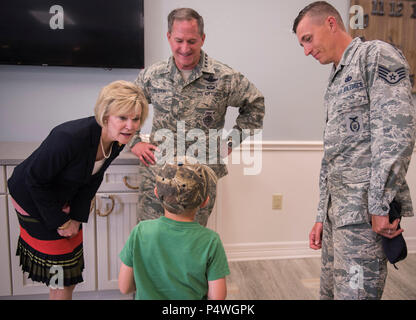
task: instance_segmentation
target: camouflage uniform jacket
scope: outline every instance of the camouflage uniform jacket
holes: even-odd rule
[[[150,142],[155,145],[159,145],[161,141],[155,141],[155,133],[161,129],[167,129],[173,132],[175,136],[175,148],[180,135],[176,132],[182,128],[177,123],[182,120],[186,127],[184,131],[188,132],[192,129],[201,129],[207,139],[206,141],[202,141],[206,147],[207,158],[206,163],[214,170],[219,178],[228,173],[225,165],[219,158],[213,165],[209,158],[209,139],[209,131],[213,129],[218,130],[223,129],[226,111],[228,106],[239,107],[239,114],[234,127],[240,135],[242,129],[258,129],[262,128],[265,109],[264,104],[264,98],[260,91],[241,74],[226,65],[211,58],[202,49],[200,62],[193,70],[187,81],[184,80],[174,61],[172,55],[168,60],[157,63],[141,71],[135,83],[142,88],[149,103],[153,105],[154,114]],[[138,132],[129,145],[132,146],[141,140]],[[187,137],[185,142],[186,150],[195,142]],[[220,138],[215,138],[218,147],[215,153],[215,158],[219,157]]]
[[[333,68],[325,96],[326,116],[326,124],[324,134],[324,156],[322,162],[320,178],[320,199],[317,222],[323,222],[326,216],[330,198],[335,212],[334,223],[336,227],[353,224],[370,222],[370,214],[383,216],[388,215],[389,205],[394,198],[402,205],[402,216],[412,216],[413,212],[409,189],[405,180],[406,174],[414,147],[416,131],[416,113],[412,98],[408,64],[400,51],[386,43],[379,41],[362,42],[359,38],[355,38],[346,49],[338,66]]]

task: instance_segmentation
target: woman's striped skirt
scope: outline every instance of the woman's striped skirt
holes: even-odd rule
[[[34,281],[44,283],[52,288],[56,288],[74,285],[83,281],[82,272],[84,268],[83,243],[82,224],[80,224],[80,230],[77,235],[71,238],[65,238],[60,236],[56,230],[49,230],[38,220],[32,217],[26,212],[13,200],[13,204],[16,210],[20,226],[20,235],[18,241],[16,255],[20,257],[20,263],[23,272],[27,272],[29,278]]]

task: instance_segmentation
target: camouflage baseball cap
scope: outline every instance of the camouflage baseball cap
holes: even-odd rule
[[[157,192],[159,199],[167,210],[172,213],[179,214],[185,211],[197,208],[205,201],[208,196],[209,185],[217,183],[217,177],[213,170],[207,166],[199,163],[193,158],[186,157],[181,159],[175,158],[172,163],[166,163],[155,172],[156,176],[156,180]]]

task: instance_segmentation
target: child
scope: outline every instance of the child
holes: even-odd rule
[[[135,299],[188,300],[214,299],[218,300],[226,298],[226,283],[225,276],[229,274],[229,269],[224,249],[218,234],[194,221],[196,212],[208,203],[208,183],[216,183],[217,179],[214,172],[208,167],[200,164],[191,164],[186,161],[175,164],[165,164],[156,174],[156,182],[155,193],[164,207],[164,216],[154,220],[141,221],[132,231],[126,243],[119,256],[122,262],[119,275],[119,288],[124,295],[136,291]]]

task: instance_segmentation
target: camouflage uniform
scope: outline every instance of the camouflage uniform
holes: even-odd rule
[[[325,96],[326,114],[326,125],[324,135],[324,150],[320,178],[320,199],[317,222],[324,222],[322,249],[321,299],[380,299],[382,294],[387,273],[387,261],[381,247],[381,236],[371,230],[371,214],[384,216],[388,215],[389,205],[394,198],[402,205],[402,216],[412,216],[413,212],[410,194],[405,178],[415,143],[416,114],[412,99],[408,65],[403,55],[389,44],[379,41],[362,42],[359,38],[355,38],[346,49],[338,66],[332,70]]]
[[[200,129],[205,133],[204,139],[198,139],[197,143],[205,145],[206,155],[199,154],[199,162],[208,164],[220,179],[227,174],[226,165],[219,159],[221,138],[219,136],[209,135],[211,129],[220,130],[224,125],[227,106],[239,107],[239,114],[234,127],[240,134],[243,129],[258,129],[262,128],[264,113],[264,98],[257,88],[242,75],[226,65],[211,58],[202,50],[199,64],[194,68],[188,80],[184,80],[172,57],[167,60],[155,64],[143,70],[135,81],[142,88],[149,103],[153,105],[154,113],[150,143],[157,146],[161,144],[156,137],[158,132],[162,129],[167,129],[174,133],[172,156],[177,156],[176,146],[181,145],[185,151],[197,142],[187,136],[193,128]],[[163,213],[160,203],[155,197],[153,193],[155,183],[152,165],[148,168],[140,163],[139,172],[141,180],[139,188],[138,221],[157,218]],[[215,203],[216,191],[215,186],[210,193],[210,203],[204,209],[200,209],[195,219],[205,226]],[[217,144],[217,152],[209,153],[209,144]],[[139,133],[132,140],[130,147],[141,141]],[[233,139],[233,147],[238,145],[238,139]],[[246,138],[241,134],[240,139]],[[200,157],[207,159],[203,162]]]

